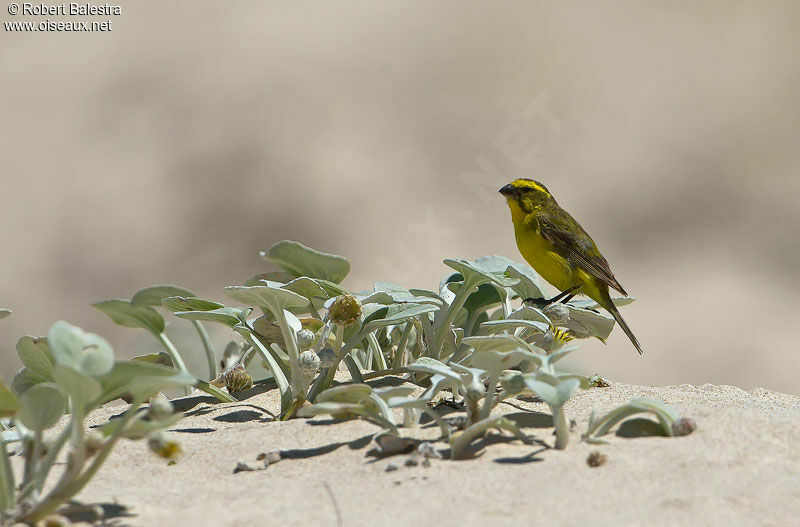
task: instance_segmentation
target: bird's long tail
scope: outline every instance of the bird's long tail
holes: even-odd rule
[[[628,337],[641,356],[643,354],[643,350],[640,344],[630,328],[621,315],[609,296],[603,307],[611,314]]]

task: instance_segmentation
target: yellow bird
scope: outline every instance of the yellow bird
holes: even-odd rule
[[[506,198],[511,212],[517,246],[522,255],[538,274],[562,292],[548,302],[567,301],[577,294],[585,294],[609,312],[626,334],[639,353],[643,353],[642,347],[612,301],[609,292],[609,286],[624,295],[629,296],[611,271],[607,261],[591,238],[574,218],[559,205],[544,185],[531,179],[519,178],[501,188],[499,192]]]

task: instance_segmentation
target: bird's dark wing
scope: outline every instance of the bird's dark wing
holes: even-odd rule
[[[575,219],[568,213],[559,207],[551,207],[546,210],[535,213],[540,235],[553,245],[559,253],[570,262],[626,296],[627,294],[612,272],[607,261],[600,252],[595,243]]]

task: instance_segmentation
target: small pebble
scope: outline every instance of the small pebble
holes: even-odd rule
[[[590,453],[588,457],[586,463],[591,467],[598,467],[604,464],[607,460],[607,456],[603,454],[596,450]]]
[[[239,472],[248,471],[253,471],[257,470],[257,469],[243,462],[238,462],[236,466],[233,470],[234,475],[235,474]]]
[[[417,448],[417,451],[420,456],[427,460],[432,458],[439,459],[443,456],[437,451],[432,443],[428,441],[424,441],[419,444]]]
[[[395,471],[399,469],[398,465],[397,465],[394,463],[390,463],[386,465],[385,471],[388,472]]]
[[[695,420],[690,418],[681,418],[672,423],[672,431],[675,436],[683,436],[691,434],[697,428],[697,424]]]
[[[417,456],[411,456],[407,458],[406,457],[405,463],[404,461],[405,466],[411,467],[416,466],[419,464],[419,460]]]

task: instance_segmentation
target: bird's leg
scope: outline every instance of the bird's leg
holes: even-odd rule
[[[577,285],[573,286],[550,299],[538,298],[528,298],[523,301],[523,303],[531,303],[539,307],[543,307],[550,304],[560,302],[564,303],[574,297],[576,293],[575,292],[580,288],[582,284]]]

